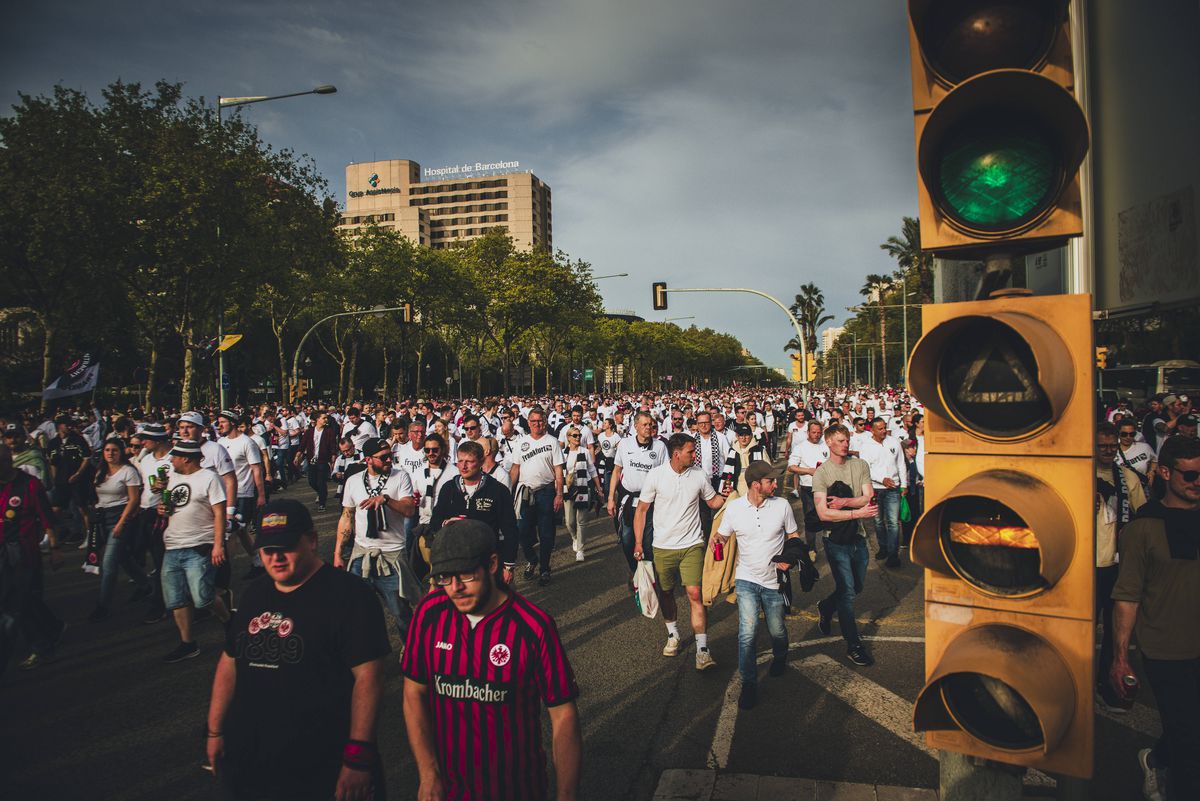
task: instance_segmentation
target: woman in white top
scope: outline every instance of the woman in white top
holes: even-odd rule
[[[602,490],[599,476],[588,449],[581,446],[582,434],[578,426],[571,425],[566,432],[566,452],[563,468],[565,525],[570,534],[578,563],[584,561],[583,530],[583,518],[590,499],[590,487],[594,487],[598,498]]]
[[[96,475],[96,524],[100,527],[97,550],[104,549],[98,565],[85,564],[85,569],[99,567],[101,579],[100,594],[96,608],[89,617],[89,622],[97,622],[107,617],[115,588],[119,564],[137,586],[132,600],[139,600],[149,596],[151,589],[149,580],[139,564],[133,559],[131,550],[135,544],[136,530],[135,522],[140,506],[142,480],[139,471],[129,464],[124,443],[118,439],[110,439],[103,445],[101,466]]]
[[[597,468],[600,473],[603,490],[601,497],[608,498],[609,485],[615,462],[614,461],[617,447],[622,439],[612,418],[607,418],[602,421],[601,432],[597,438]]]

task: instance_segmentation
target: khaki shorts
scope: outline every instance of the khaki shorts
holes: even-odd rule
[[[653,560],[659,586],[664,591],[669,591],[679,584],[688,587],[701,587],[705,553],[705,547],[701,542],[685,549],[672,550],[655,548]]]

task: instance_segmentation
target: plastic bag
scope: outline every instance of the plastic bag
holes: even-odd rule
[[[901,495],[899,503],[899,521],[906,524],[912,520],[912,515],[910,506],[906,495]]]
[[[656,579],[652,562],[643,560],[639,562],[633,578],[635,591],[634,598],[635,604],[642,615],[648,618],[653,618],[658,615],[659,603],[657,594]]]

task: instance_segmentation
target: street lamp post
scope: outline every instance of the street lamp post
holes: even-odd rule
[[[332,94],[338,90],[332,85],[320,85],[310,90],[271,96],[251,96],[231,97],[217,96],[217,112],[219,128],[223,128],[223,119],[222,110],[226,107],[234,107],[273,100],[288,98],[312,94]],[[218,319],[218,371],[219,375],[218,392],[219,405],[222,410],[226,408],[224,358],[223,342],[224,298],[222,296]],[[220,259],[220,228],[218,224],[217,231],[217,254]],[[298,370],[293,368],[293,382],[295,382]]]
[[[695,316],[683,316],[679,317],[673,317],[664,319],[663,322],[665,323],[683,320],[695,319]]]
[[[404,307],[389,307],[377,306],[370,309],[360,310],[331,314],[319,320],[310,327],[301,338],[294,353],[292,375],[292,384],[299,382],[299,361],[303,346],[311,333],[324,322],[338,317],[382,314],[395,311],[402,311]]]

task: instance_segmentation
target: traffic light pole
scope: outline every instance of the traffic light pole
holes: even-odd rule
[[[797,339],[801,347],[801,358],[804,369],[801,383],[804,391],[804,400],[807,401],[807,386],[811,378],[807,373],[807,344],[801,327],[798,321],[789,309],[781,301],[769,294],[758,290],[747,288],[669,288],[663,287],[661,291],[665,293],[708,292],[738,292],[749,293],[769,300],[781,309],[788,317],[794,327]]]
[[[291,377],[291,385],[296,386],[299,381],[299,362],[302,349],[308,337],[318,326],[327,321],[338,317],[380,314],[396,311],[405,311],[405,306],[400,307],[376,308],[337,313],[329,315],[319,320],[310,327],[301,338],[294,353],[293,366]]]

